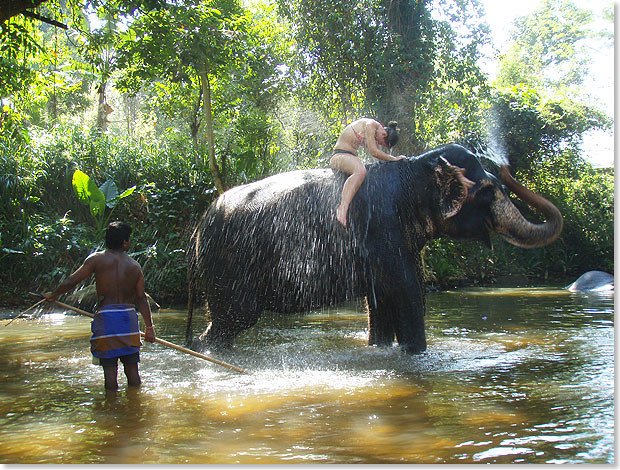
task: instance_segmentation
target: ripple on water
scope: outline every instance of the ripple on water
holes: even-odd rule
[[[522,289],[447,293],[428,295],[428,352],[418,355],[403,354],[398,347],[377,348],[367,346],[367,322],[363,311],[349,308],[288,317],[267,316],[240,337],[232,353],[214,357],[250,370],[250,374],[240,374],[156,345],[144,344],[140,368],[144,384],[135,394],[126,388],[121,374],[121,391],[112,398],[103,393],[101,370],[91,365],[88,351],[89,321],[81,318],[46,316],[37,321],[17,321],[0,332],[0,463],[536,463],[612,463],[614,458],[614,357],[613,302],[555,291]],[[182,345],[185,318],[181,311],[155,316],[162,337]]]

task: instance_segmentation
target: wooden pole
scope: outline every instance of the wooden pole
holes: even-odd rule
[[[155,342],[172,349],[203,359],[235,371],[241,373],[248,373],[247,369],[243,369],[219,360],[213,358],[209,356],[158,338],[155,338]],[[59,301],[52,301],[59,306],[73,311],[80,314],[93,318],[94,314]],[[146,335],[142,332],[139,332],[143,338]],[[40,296],[39,294],[31,294],[33,295]]]
[[[41,303],[45,301],[45,298],[43,298],[27,309],[23,311],[12,319],[6,324],[3,326],[7,326],[9,325],[15,320],[23,315],[29,311],[40,305]]]

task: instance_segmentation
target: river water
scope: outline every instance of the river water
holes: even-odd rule
[[[219,463],[614,463],[614,360],[613,295],[575,295],[557,287],[513,289],[468,289],[427,295],[428,352],[414,356],[404,355],[396,348],[368,348],[366,318],[357,305],[293,316],[265,315],[257,326],[239,336],[234,352],[217,358],[250,370],[250,374],[241,374],[158,345],[145,344],[140,365],[143,386],[128,390],[123,374],[119,370],[119,393],[105,393],[101,369],[91,364],[89,318],[54,312],[0,326],[0,463],[145,463],[150,464]],[[179,309],[154,314],[158,337],[183,345],[185,314]],[[0,318],[8,319],[19,312],[3,309]]]

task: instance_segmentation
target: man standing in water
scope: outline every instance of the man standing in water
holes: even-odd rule
[[[140,334],[136,309],[141,313],[145,324],[145,341],[154,342],[155,336],[150,307],[145,293],[143,273],[139,264],[125,253],[130,245],[131,225],[116,220],[108,225],[105,236],[107,250],[90,254],[78,269],[68,277],[52,292],[43,294],[47,301],[52,302],[60,295],[69,291],[91,275],[95,275],[96,287],[98,298],[98,309],[91,324],[91,351],[94,357],[103,368],[106,390],[117,390],[118,358],[122,361],[129,386],[138,386],[141,382],[138,369],[140,342]]]

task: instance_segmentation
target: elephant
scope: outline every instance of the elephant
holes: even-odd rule
[[[566,287],[570,292],[605,292],[614,291],[614,275],[601,271],[588,271],[582,275],[573,283]]]
[[[490,229],[511,244],[527,248],[543,247],[558,238],[563,226],[562,214],[551,202],[525,188],[511,177],[508,167],[500,167],[500,174],[507,188],[545,216],[545,223],[530,223],[510,200],[505,188],[494,175],[484,170],[478,157],[461,145],[448,144],[419,155],[394,162],[378,162],[367,166],[367,176],[350,206],[347,228],[343,227],[334,216],[346,174],[330,169],[298,170],[279,174],[225,191],[211,204],[197,224],[189,243],[188,276],[189,295],[187,337],[191,347],[201,350],[230,349],[238,333],[255,325],[264,310],[280,313],[302,312],[363,298],[368,312],[368,345],[392,346],[396,340],[400,348],[409,354],[426,351],[425,314],[425,290],[423,285],[421,250],[429,240],[447,235],[456,240],[480,240],[490,245]],[[192,339],[190,323],[197,293],[205,294],[210,322],[198,339]],[[468,188],[459,176],[462,171],[475,185]]]

